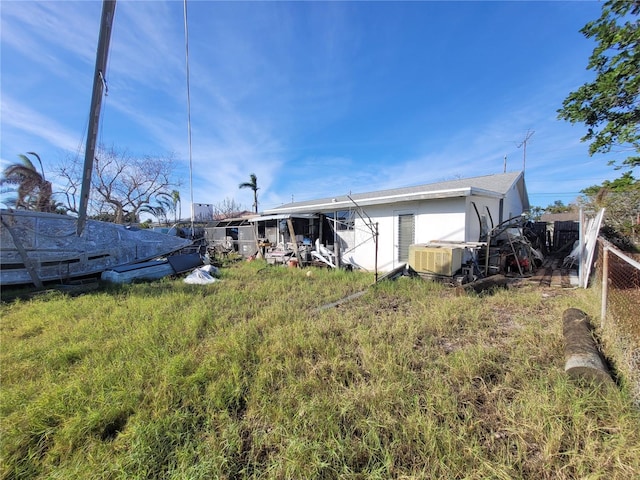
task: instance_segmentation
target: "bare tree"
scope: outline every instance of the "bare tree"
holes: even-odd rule
[[[125,150],[101,146],[96,156],[92,178],[91,205],[91,215],[106,218],[112,218],[117,224],[137,219],[142,207],[151,205],[152,200],[163,194],[173,198],[172,187],[176,185],[171,179],[174,166],[174,156],[145,156],[139,157],[131,155]],[[67,185],[62,194],[66,195],[67,205],[70,211],[77,212],[78,193],[81,182],[80,174],[82,169],[80,158],[69,160],[57,173],[66,180]],[[174,208],[177,203],[173,203]]]
[[[245,210],[243,206],[238,203],[232,198],[227,197],[222,201],[217,203],[213,205],[214,213],[214,218],[219,219],[223,219],[236,217]]]
[[[75,157],[68,157],[59,167],[56,173],[61,178],[64,185],[63,190],[58,194],[63,196],[66,209],[70,212],[78,214],[79,198],[81,188],[82,176],[82,162],[77,156]]]

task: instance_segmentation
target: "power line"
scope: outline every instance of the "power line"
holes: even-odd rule
[[[560,195],[564,196],[571,195],[583,195],[583,193],[581,192],[558,192],[554,193],[546,192],[539,193],[535,192],[533,193],[529,193],[529,196],[551,196]]]

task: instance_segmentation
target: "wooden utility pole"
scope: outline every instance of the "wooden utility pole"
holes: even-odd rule
[[[116,0],[104,0],[102,9],[101,24],[98,43],[94,77],[89,122],[82,179],[77,228],[77,235],[81,235],[84,229],[89,199],[98,130],[103,90],[106,89],[106,81],[105,77],[112,26],[116,5]]]

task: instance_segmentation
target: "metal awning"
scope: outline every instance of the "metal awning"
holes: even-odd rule
[[[249,219],[245,218],[227,218],[229,219],[218,220],[214,227],[219,227],[223,228],[226,227],[230,227],[247,226]]]
[[[273,220],[279,220],[292,218],[311,219],[318,218],[318,214],[302,213],[295,214],[293,213],[287,213],[283,214],[264,215],[255,217],[248,219],[249,222],[257,222]]]

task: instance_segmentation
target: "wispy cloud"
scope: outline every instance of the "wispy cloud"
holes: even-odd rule
[[[70,151],[76,151],[82,140],[82,136],[74,132],[70,132],[65,126],[61,125],[47,116],[40,113],[25,105],[15,101],[3,94],[1,101],[1,105],[3,120],[3,135],[10,134],[12,129],[29,134],[37,138],[46,140],[51,146]]]
[[[587,156],[579,130],[556,120],[556,112],[566,94],[585,80],[584,61],[575,60],[575,51],[558,42],[551,53],[545,39],[560,32],[553,13],[573,16],[578,7],[553,4],[493,4],[480,9],[474,2],[460,6],[453,17],[447,3],[273,2],[189,2],[189,53],[194,201],[213,203],[230,196],[250,205],[250,192],[236,188],[252,173],[257,174],[264,208],[291,201],[403,186],[502,171],[505,154],[508,170],[521,169],[523,149],[517,147],[529,130],[536,132],[527,146],[527,178],[530,192],[576,191],[579,178],[591,185],[607,168]],[[100,14],[99,2],[3,2],[1,35],[3,50],[2,152],[21,151],[37,139],[56,148],[75,152],[83,132],[78,132],[87,114]],[[187,136],[186,73],[182,2],[118,2],[107,75],[110,92],[103,111],[102,141],[140,153],[175,153],[184,193],[190,176]],[[543,25],[518,15],[522,8],[533,11],[537,19],[554,17]],[[524,41],[527,32],[540,32],[546,36]],[[588,172],[575,169],[578,162],[590,162]],[[492,28],[509,20],[503,32]],[[514,52],[510,40],[526,50]],[[519,32],[515,24],[532,29]]]
[[[82,9],[72,2],[2,2],[1,37],[3,45],[9,46],[42,67],[46,74],[71,80],[77,75],[76,65],[80,62],[86,65],[93,65],[95,58],[95,52],[99,22],[99,4],[95,3],[84,5]],[[70,56],[75,60],[72,62],[67,61]],[[32,70],[30,74],[37,74],[37,70]]]

